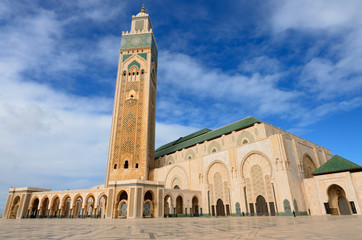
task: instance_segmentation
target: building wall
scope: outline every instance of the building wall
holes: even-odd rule
[[[304,178],[303,167],[303,157],[308,156],[316,167],[318,167],[332,157],[331,151],[306,140],[268,124],[261,123],[220,137],[209,141],[204,142],[159,158],[155,160],[151,175],[153,180],[164,181],[167,188],[173,188],[176,184],[182,189],[201,190],[204,213],[212,214],[209,205],[215,204],[214,186],[211,174],[220,173],[222,177],[223,188],[230,192],[223,194],[219,194],[225,204],[229,205],[232,214],[237,213],[237,202],[242,213],[250,212],[249,205],[256,202],[257,193],[263,195],[266,201],[274,203],[275,210],[282,214],[290,214],[294,210],[304,214],[308,211],[302,182]],[[262,177],[255,178],[254,182],[259,180],[262,188],[253,182],[251,175],[252,168],[256,165],[262,166]],[[243,191],[246,187],[246,197]],[[270,214],[270,205],[268,209]]]
[[[342,190],[341,196],[344,196],[348,202],[354,201],[357,214],[361,215],[361,202],[362,192],[361,188],[362,184],[362,173],[360,172],[353,173],[347,172],[341,172],[332,174],[320,175],[309,179],[305,179],[303,182],[304,189],[306,193],[305,196],[308,208],[310,209],[312,215],[323,215],[327,214],[325,208],[324,203],[330,203],[330,205],[332,201],[330,191],[331,187],[336,186],[341,188]]]

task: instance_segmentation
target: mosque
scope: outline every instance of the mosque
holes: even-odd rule
[[[10,219],[33,218],[134,218],[233,216],[279,216],[292,215],[293,210],[297,215],[334,215],[361,214],[362,206],[362,167],[334,154],[329,150],[255,118],[248,117],[215,130],[203,129],[192,134],[182,137],[155,150],[155,121],[158,57],[158,51],[149,16],[143,7],[141,12],[132,17],[131,30],[122,33],[110,140],[105,183],[85,190],[54,191],[32,187],[10,188],[3,216]]]

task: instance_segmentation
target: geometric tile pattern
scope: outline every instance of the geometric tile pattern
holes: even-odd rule
[[[262,170],[260,166],[258,165],[256,165],[252,167],[251,172],[252,187],[253,187],[254,198],[255,200],[257,196],[261,195],[265,197],[266,197],[265,190],[265,185]]]

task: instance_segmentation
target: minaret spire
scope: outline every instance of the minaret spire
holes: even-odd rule
[[[144,13],[145,13],[145,9],[144,4],[143,4],[141,12]]]

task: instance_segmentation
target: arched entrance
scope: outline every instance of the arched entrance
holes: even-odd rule
[[[144,196],[144,209],[143,216],[146,217],[153,217],[153,195],[151,191],[147,191]]]
[[[76,218],[82,217],[82,208],[83,200],[81,196],[77,197],[73,205],[74,212],[73,217]]]
[[[40,211],[39,215],[41,218],[49,216],[48,215],[49,200],[47,196],[45,199],[43,199],[40,209]]]
[[[217,200],[216,209],[216,215],[219,216],[225,216],[225,212],[224,205],[223,201],[220,199]]]
[[[107,200],[107,196],[105,195],[103,195],[99,198],[97,218],[105,218],[106,206]]]
[[[39,200],[37,197],[36,199],[34,199],[31,205],[30,212],[30,218],[36,218],[38,216],[38,212]]]
[[[93,196],[92,195],[88,197],[86,201],[85,212],[85,217],[92,217],[93,215],[95,201]]]
[[[199,208],[198,203],[198,199],[195,195],[195,197],[193,197],[192,202],[192,213],[190,213],[194,216],[199,216]]]
[[[127,199],[128,201],[128,195],[126,191],[122,191],[119,193],[117,209],[116,213],[117,213],[116,217],[121,218],[126,218],[127,216],[127,212],[128,204]]]
[[[11,209],[9,218],[14,219],[16,218],[18,211],[20,203],[20,197],[18,196],[16,196],[13,202]]]
[[[170,217],[168,216],[172,215],[172,209],[173,211],[172,204],[172,199],[170,195],[166,195],[164,199],[164,217]]]
[[[343,188],[338,185],[334,184],[328,188],[328,195],[329,199],[328,203],[331,215],[351,215],[351,207],[348,200],[345,192]]]
[[[268,212],[267,204],[264,197],[260,195],[259,195],[256,200],[256,208],[257,216],[267,216],[269,215]]]
[[[60,201],[59,197],[54,197],[56,198],[53,198],[50,211],[50,216],[53,217],[57,217],[60,213],[59,214]]]
[[[183,214],[183,201],[182,196],[178,196],[176,199],[176,214]]]
[[[71,198],[69,196],[65,196],[67,197],[63,198],[61,209],[61,216],[66,217],[64,218],[69,218],[70,216],[71,202]]]
[[[349,205],[345,197],[341,196],[339,197],[338,198],[338,205],[340,212],[341,215],[351,215],[351,213]]]

